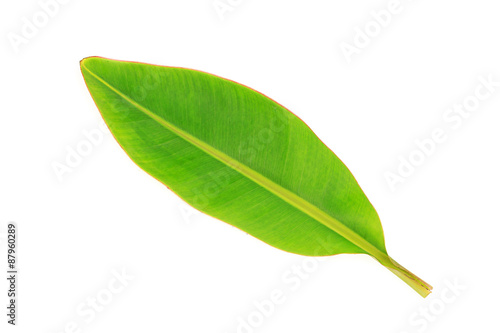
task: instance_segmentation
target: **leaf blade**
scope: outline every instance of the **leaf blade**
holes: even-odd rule
[[[191,205],[200,210],[246,231],[269,244],[289,252],[307,255],[331,255],[341,253],[363,253],[372,255],[388,268],[396,267],[386,253],[381,225],[376,212],[345,165],[321,142],[303,122],[283,107],[265,96],[235,82],[192,70],[115,61],[99,58],[87,58],[82,61],[81,67],[87,85],[113,135],[135,163],[169,187]],[[219,186],[219,193],[206,204],[199,203],[189,192],[192,187],[214,184],[214,180],[206,175],[219,172],[219,177],[232,179],[233,183],[223,182]],[[258,153],[242,156],[241,147],[230,142],[233,137],[239,143],[246,137],[254,138],[265,132],[273,136]],[[145,94],[134,92],[134,85],[141,82],[152,73],[156,83]],[[163,145],[176,141],[172,149],[159,149],[157,145]],[[296,162],[311,169],[294,170],[293,166]],[[319,157],[318,167],[307,160],[311,157]],[[315,191],[323,185],[320,197]],[[324,198],[330,194],[337,202]],[[281,158],[273,159],[272,154],[278,154]],[[233,129],[227,122],[233,120]],[[332,183],[332,178],[341,184]],[[309,182],[320,185],[309,186]],[[159,140],[156,133],[162,133]],[[307,184],[301,184],[304,177]],[[201,125],[209,126],[208,130]]]

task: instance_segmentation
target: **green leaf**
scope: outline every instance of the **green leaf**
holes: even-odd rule
[[[277,248],[293,253],[310,256],[324,256],[345,253],[369,254],[398,276],[425,298],[433,288],[387,256],[382,227],[377,213],[348,169],[332,151],[322,143],[306,124],[281,105],[254,90],[235,82],[195,70],[118,61],[95,57],[82,60],[81,69],[88,88],[107,125],[115,138],[131,159],[141,168],[168,187],[194,208],[230,224]]]

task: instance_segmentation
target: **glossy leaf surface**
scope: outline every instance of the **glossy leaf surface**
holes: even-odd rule
[[[238,83],[196,70],[151,65],[93,57],[82,60],[81,67],[88,89],[114,137],[132,160],[141,168],[166,185],[194,208],[230,224],[277,248],[300,255],[323,256],[344,253],[359,253],[371,255],[401,278],[424,297],[430,292],[431,287],[398,264],[387,255],[382,227],[378,215],[350,172],[335,154],[319,140],[306,124],[281,105],[261,94]]]

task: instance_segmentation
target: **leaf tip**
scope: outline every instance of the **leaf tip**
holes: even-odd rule
[[[90,59],[95,58],[94,56],[89,56],[91,57],[86,57],[81,60],[80,61],[80,67],[83,68],[86,62]]]
[[[89,65],[93,64],[91,63],[102,62],[103,60],[107,60],[109,61],[110,59],[98,56],[88,56],[90,57],[86,57],[81,60],[80,61],[80,67],[82,71],[84,68],[89,69]]]

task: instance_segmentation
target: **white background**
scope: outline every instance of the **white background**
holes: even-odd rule
[[[340,46],[354,43],[358,29],[377,28],[369,12],[387,9],[390,1],[300,1],[228,0],[233,9],[219,16],[211,0],[67,1],[44,23],[42,7],[36,0],[2,1],[0,8],[1,36],[0,163],[0,225],[4,234],[8,220],[19,224],[19,315],[17,328],[6,324],[6,279],[0,284],[1,332],[241,332],[381,332],[388,333],[498,331],[499,294],[499,154],[500,86],[455,128],[442,117],[453,105],[473,97],[481,75],[500,82],[499,3],[492,1],[401,1],[399,11],[348,61]],[[86,143],[85,131],[99,131],[101,119],[80,75],[79,60],[92,55],[203,70],[243,83],[273,98],[302,118],[351,170],[381,216],[389,252],[396,260],[434,286],[434,293],[424,299],[371,258],[361,255],[338,255],[319,262],[278,250],[224,223],[193,211],[169,190],[134,165],[106,131],[87,156],[59,179],[52,166],[64,162],[70,150]],[[400,157],[406,159],[418,149],[414,141],[428,139],[435,128],[441,128],[447,136],[393,191],[384,177],[388,171],[396,174]],[[113,275],[123,270],[134,278],[113,295],[107,289],[109,284],[118,287]],[[282,301],[263,315],[254,302],[267,304],[273,290],[283,293]],[[37,34],[22,37],[22,28],[36,16],[40,20]],[[90,310],[86,302],[97,296],[106,303],[100,311]],[[301,277],[290,270],[303,264],[309,272]],[[15,48],[11,40],[15,35],[26,39]],[[460,290],[450,289],[449,284],[460,284]]]

